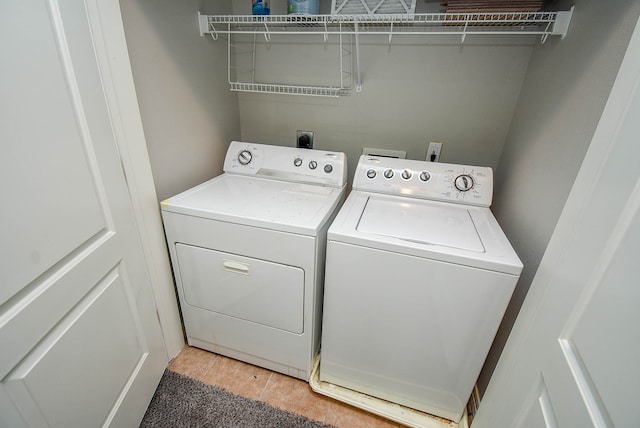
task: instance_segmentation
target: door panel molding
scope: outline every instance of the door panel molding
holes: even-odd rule
[[[589,371],[584,362],[576,345],[573,341],[565,339],[560,339],[559,343],[575,382],[584,402],[586,408],[595,427],[614,427],[610,417],[602,400],[595,384],[589,373]]]
[[[130,329],[131,324],[137,324],[120,266],[117,266],[96,284],[92,289],[51,331],[6,378],[4,383],[14,402],[19,404],[23,414],[28,415],[36,407],[48,426],[96,426],[95,415],[102,414],[102,422],[118,409],[113,405],[128,393],[126,385],[130,386],[148,355],[148,347],[140,328]],[[69,344],[77,344],[75,352],[71,356],[68,352]],[[109,373],[108,379],[102,376],[103,372]],[[118,314],[117,318],[112,317],[114,313]]]

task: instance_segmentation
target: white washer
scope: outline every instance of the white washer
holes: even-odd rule
[[[458,422],[462,415],[523,266],[489,209],[492,198],[492,170],[488,168],[409,160],[362,156],[356,170],[353,189],[328,232],[322,343],[319,378],[324,381]]]
[[[162,214],[187,337],[189,344],[306,380],[310,374],[319,346],[326,232],[344,199],[346,178],[346,159],[343,153],[301,149],[232,141],[226,155],[223,174],[209,181],[162,202]]]

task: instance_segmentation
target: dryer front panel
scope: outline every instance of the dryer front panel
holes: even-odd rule
[[[205,310],[298,334],[303,333],[304,313],[304,271],[300,268],[184,244],[176,243],[175,247],[186,304]]]

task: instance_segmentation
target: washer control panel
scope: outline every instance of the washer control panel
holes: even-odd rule
[[[347,166],[345,153],[287,147],[245,142],[232,141],[227,151],[224,164],[224,172],[247,175],[259,175],[269,178],[306,183],[321,184],[340,188],[346,184]]]
[[[354,178],[353,189],[358,190],[410,196],[420,198],[488,207],[492,204],[493,186],[493,176],[491,167],[484,167],[441,163],[404,159],[400,159],[362,155],[359,160]]]

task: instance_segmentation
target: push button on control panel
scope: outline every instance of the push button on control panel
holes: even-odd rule
[[[324,167],[324,172],[327,173],[331,173],[333,170],[333,166],[330,164],[326,164]]]
[[[294,166],[299,167],[301,166],[303,161],[302,158],[296,157],[293,162]]]

